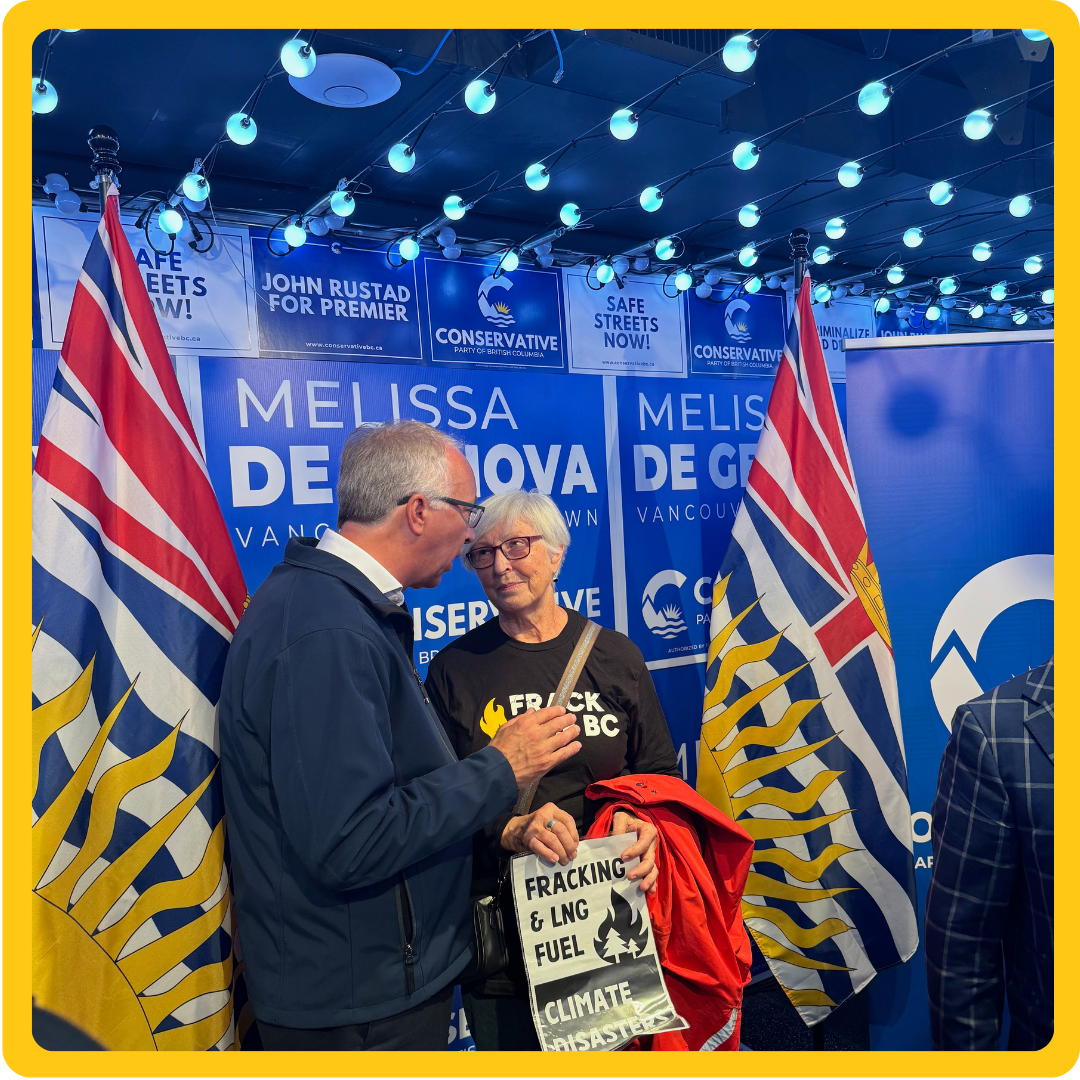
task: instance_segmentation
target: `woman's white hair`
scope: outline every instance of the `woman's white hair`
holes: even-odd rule
[[[559,566],[560,572],[565,562],[565,555],[572,539],[563,516],[554,500],[549,496],[536,490],[531,491],[517,490],[492,495],[483,501],[485,512],[477,528],[474,541],[465,547],[466,553],[474,546],[483,542],[484,537],[493,532],[501,532],[520,521],[530,526],[530,535],[541,536],[552,555],[562,548],[563,558]],[[467,568],[472,569],[467,560],[463,560]]]

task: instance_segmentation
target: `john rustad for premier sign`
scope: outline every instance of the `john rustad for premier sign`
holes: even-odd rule
[[[677,1015],[666,990],[653,941],[646,901],[637,881],[627,881],[627,873],[638,861],[622,862],[621,853],[634,842],[635,833],[580,842],[577,858],[566,867],[550,864],[533,855],[518,857],[512,863],[515,903],[529,980],[533,1016],[543,1050],[617,1050],[638,1036],[687,1027]]]

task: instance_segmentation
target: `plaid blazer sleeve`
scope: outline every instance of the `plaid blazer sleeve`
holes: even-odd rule
[[[1018,862],[1017,840],[1009,797],[989,740],[971,710],[962,706],[954,717],[952,734],[943,756],[932,814],[933,874],[927,898],[924,930],[932,1040],[936,1049],[969,1050],[998,1049],[1004,996],[1002,937]]]

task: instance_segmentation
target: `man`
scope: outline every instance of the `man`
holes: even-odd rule
[[[412,620],[403,604],[403,588],[434,587],[452,564],[479,518],[473,474],[456,441],[422,423],[404,422],[354,431],[343,448],[338,489],[338,531],[290,541],[283,560],[256,593],[238,627],[225,667],[220,707],[221,764],[238,918],[250,998],[265,1049],[445,1049],[454,980],[470,961],[472,929],[469,895],[472,834],[515,803],[519,791],[580,749],[573,717],[558,707],[530,713],[503,727],[486,751],[457,760],[412,664]]]
[[[1011,1021],[1008,1049],[1038,1050],[1053,1036],[1053,858],[1054,718],[1053,659],[957,709],[941,766],[933,812],[933,872],[926,905],[925,944],[933,1042],[936,1049],[994,1050],[999,1047],[1003,1005],[1006,993]]]

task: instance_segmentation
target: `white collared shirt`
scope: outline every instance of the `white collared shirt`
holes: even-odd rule
[[[396,605],[404,604],[403,585],[372,556],[362,548],[332,529],[327,528],[318,543],[317,548],[344,560],[356,568],[381,592],[385,595],[388,601]]]

